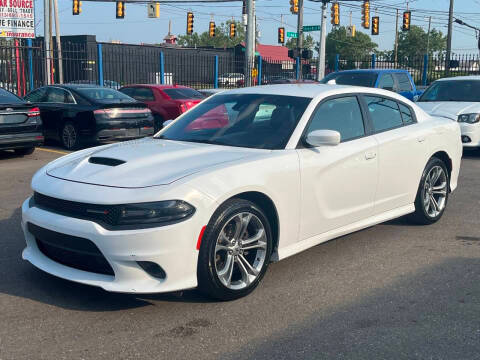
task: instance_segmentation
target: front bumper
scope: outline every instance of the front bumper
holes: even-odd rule
[[[0,149],[4,150],[9,149],[23,148],[39,146],[43,145],[44,139],[42,132],[32,132],[30,133],[6,134],[0,135]]]
[[[155,228],[138,230],[110,231],[91,221],[68,217],[46,211],[36,207],[30,207],[28,198],[22,205],[22,227],[27,245],[22,254],[23,259],[27,260],[39,269],[61,278],[81,283],[100,287],[108,291],[131,293],[154,293],[175,291],[197,287],[197,278],[196,274],[198,254],[196,247],[196,242],[203,220],[195,216],[181,223]],[[113,269],[114,276],[95,273],[60,264],[44,254],[39,248],[36,240],[28,228],[28,223],[59,233],[89,240],[95,244]],[[167,275],[163,278],[151,276],[136,262],[147,261],[160,265]]]
[[[465,123],[459,123],[460,125],[461,130],[462,142],[464,147],[480,147],[480,123],[471,124]]]

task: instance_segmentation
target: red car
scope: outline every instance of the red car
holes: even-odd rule
[[[155,132],[161,129],[163,122],[174,119],[200,102],[204,99],[204,95],[197,91],[188,87],[177,85],[161,85],[135,84],[122,87],[119,91],[141,102],[145,103],[152,112],[154,117]]]

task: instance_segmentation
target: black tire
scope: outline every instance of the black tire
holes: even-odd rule
[[[15,154],[23,156],[27,155],[31,155],[34,152],[35,148],[36,147],[30,147],[26,148],[20,148],[14,149]]]
[[[218,208],[208,224],[202,239],[197,268],[198,285],[200,291],[210,297],[224,301],[233,300],[248,295],[256,288],[263,277],[268,267],[270,261],[272,250],[272,234],[269,222],[263,211],[255,204],[246,200],[233,198],[227,201]],[[235,216],[243,213],[250,213],[254,215],[255,221],[259,220],[265,231],[266,239],[266,249],[263,254],[265,257],[262,265],[254,281],[242,289],[232,289],[224,285],[221,281],[217,273],[216,264],[216,253],[215,249],[220,233],[228,223],[230,223]],[[242,261],[234,262],[232,266],[232,272],[235,276],[235,268],[240,275],[239,263]],[[253,257],[259,256],[257,250]],[[251,256],[245,252],[245,257]]]
[[[415,201],[415,212],[410,215],[409,218],[413,223],[424,225],[432,224],[438,221],[442,216],[446,208],[448,201],[450,190],[449,186],[450,182],[449,173],[445,163],[440,159],[436,157],[432,157],[428,162],[425,168],[421,178]],[[440,211],[436,214],[431,214],[427,209],[425,199],[429,196],[428,187],[428,181],[427,177],[435,167],[440,167],[444,174],[446,183],[445,188],[444,201]]]
[[[80,145],[80,141],[78,129],[76,127],[71,121],[67,121],[63,126],[61,129],[60,134],[60,140],[64,148],[68,150],[74,150],[78,149]]]

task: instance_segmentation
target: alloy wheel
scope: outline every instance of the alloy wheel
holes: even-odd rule
[[[255,214],[248,212],[242,212],[232,216],[224,225],[218,236],[215,247],[215,268],[219,281],[226,287],[233,290],[238,290],[246,288],[256,280],[260,273],[265,262],[267,251],[267,242],[265,226]]]
[[[64,126],[62,133],[62,137],[63,143],[67,149],[71,149],[76,145],[77,139],[77,135],[75,127],[71,124],[69,123]]]
[[[423,193],[423,200],[424,208],[426,213],[429,217],[434,218],[441,214],[445,208],[448,188],[447,184],[447,176],[443,168],[437,165],[431,168],[427,175],[425,179]]]

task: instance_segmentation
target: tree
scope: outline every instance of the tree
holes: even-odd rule
[[[330,69],[333,68],[334,61],[336,54],[339,54],[341,59],[346,60],[343,67],[358,67],[358,64],[367,61],[367,56],[376,51],[378,45],[372,41],[369,35],[363,32],[357,31],[354,37],[347,36],[347,29],[343,26],[341,26],[332,30],[327,36],[326,43],[326,53]]]
[[[310,34],[306,34],[308,35],[304,36],[303,47],[305,49],[312,50],[317,47],[318,47],[318,45]],[[290,49],[296,49],[297,45],[297,38],[289,38],[286,43],[285,46]]]
[[[398,45],[398,58],[403,59],[407,58],[411,59],[422,56],[427,52],[428,33],[418,26],[412,25],[409,31],[402,32],[399,34]],[[447,39],[442,32],[434,29],[430,32],[429,51],[429,55],[436,53],[440,53],[446,50],[447,43]]]
[[[231,48],[245,41],[245,33],[244,26],[240,22],[236,22],[236,37],[232,39],[230,37],[230,22],[222,23],[216,27],[216,37],[210,37],[208,30],[200,34],[195,32],[191,35],[180,35],[178,38],[178,45],[186,47],[204,47],[209,46],[217,48]]]

